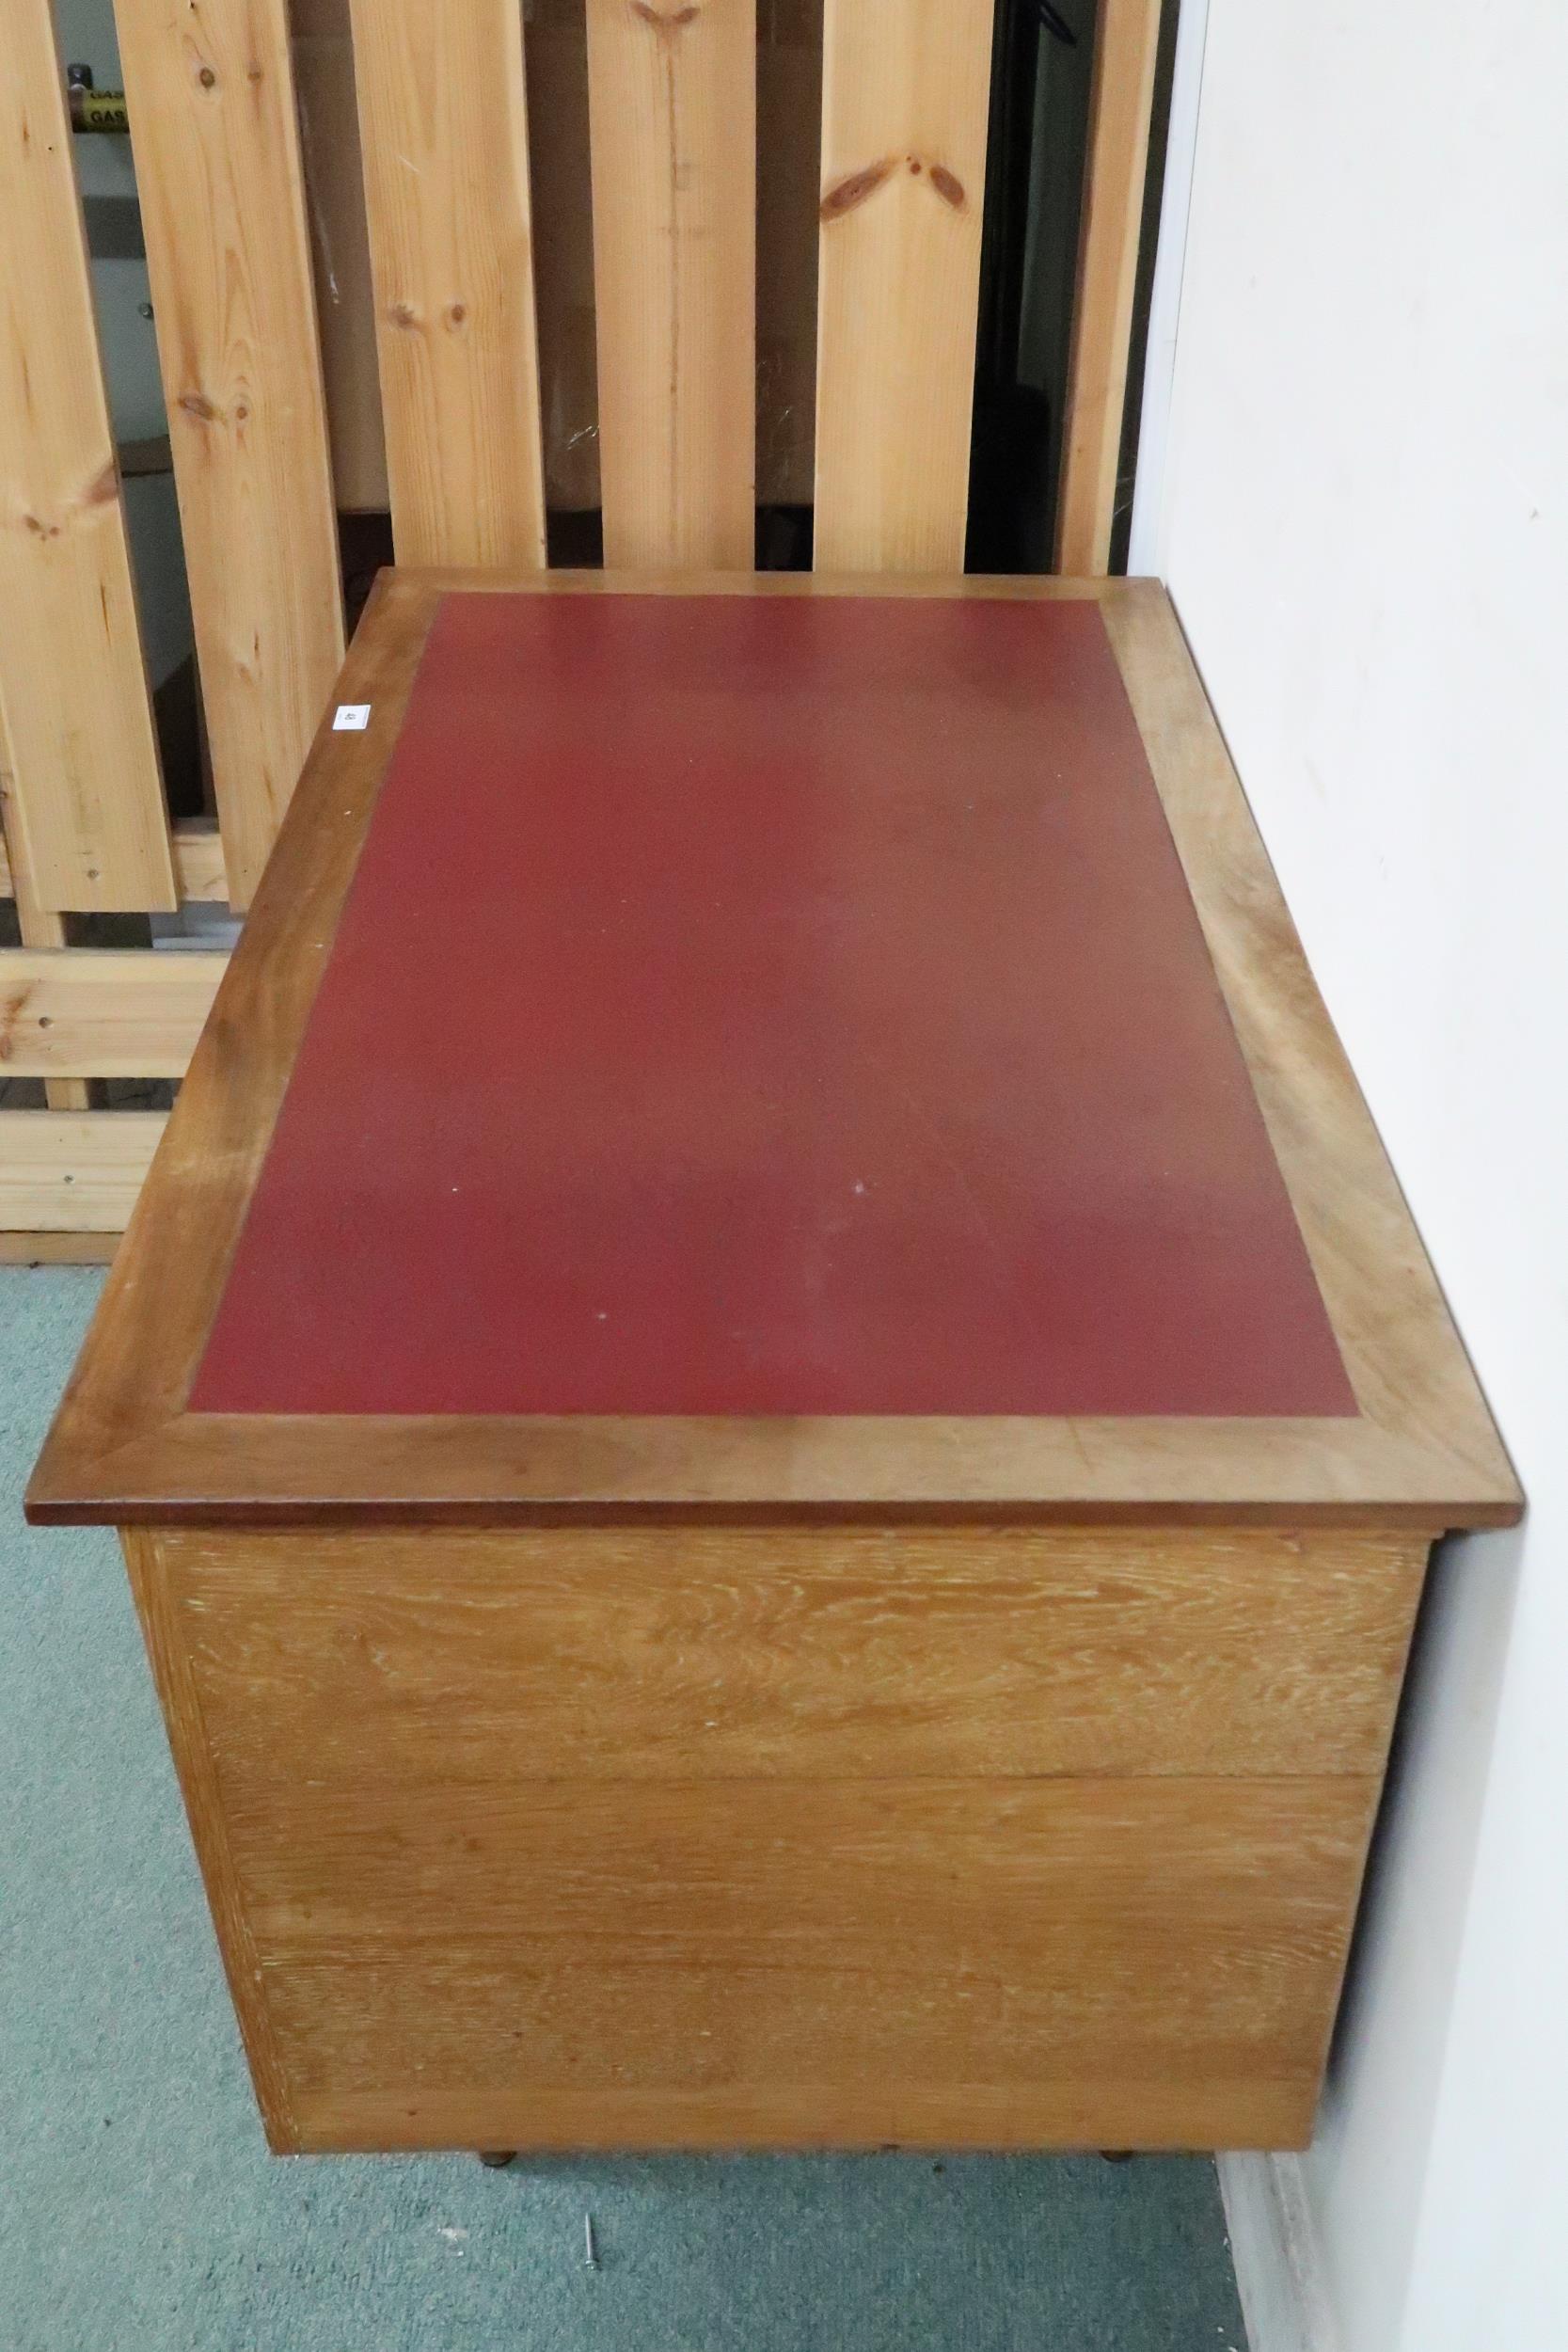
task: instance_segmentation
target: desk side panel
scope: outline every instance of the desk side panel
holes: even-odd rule
[[[1424,1558],[1420,1544],[1386,1536],[1073,1531],[659,1529],[531,1533],[155,1534],[129,1546],[198,1849],[271,2139],[277,2148],[1295,2145],[1309,2133]]]

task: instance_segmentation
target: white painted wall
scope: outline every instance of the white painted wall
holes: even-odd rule
[[[1136,547],[1168,580],[1316,968],[1529,1491],[1525,1533],[1453,1544],[1441,1561],[1418,1656],[1411,1718],[1325,2114],[1304,2176],[1344,2352],[1564,2352],[1568,2340],[1568,6],[1545,0],[1208,0],[1191,214],[1162,469],[1145,477]]]

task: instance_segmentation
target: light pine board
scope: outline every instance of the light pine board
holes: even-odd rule
[[[755,0],[588,0],[589,79],[605,561],[610,565],[750,568],[754,549],[755,138]]]
[[[12,771],[7,824],[38,917],[71,910],[173,908],[175,884],[112,436],[102,373],[63,85],[48,0],[0,0],[0,691]]]
[[[965,539],[992,19],[991,0],[828,0],[825,21],[817,381],[815,563],[819,569],[851,571],[961,571]]]
[[[226,954],[191,951],[169,953],[55,946],[0,950],[0,1070],[8,1076],[39,1075],[47,1079],[182,1076],[229,961]]]
[[[1301,2144],[1309,2128],[1425,1548],[1330,1536],[1309,1570],[1286,1534],[1196,1534],[1167,1558],[1164,1534],[816,1528],[808,1531],[660,1529],[444,1534],[124,1530],[126,1553],[261,2105],[273,2147]],[[1344,1725],[1334,1722],[1372,1625],[1378,1660]],[[633,1615],[597,1676],[591,1626],[619,1628],[629,1587]],[[533,1672],[541,1656],[562,1661],[562,1689]],[[1217,1671],[1202,1638],[1227,1627]],[[1212,1696],[1234,1675],[1237,1707]]]
[[[166,1123],[165,1113],[100,1111],[78,1114],[24,1110],[0,1112],[0,1230],[10,1232],[119,1232],[127,1223]]]
[[[112,1261],[120,1236],[116,1232],[64,1232],[0,1231],[0,1264],[106,1264]]]
[[[403,1800],[380,1792],[350,1809],[295,1789],[274,1813],[260,1810],[214,1734],[213,1768],[293,2121],[303,2147],[968,2147],[1303,2145],[1308,2135],[1377,1788],[1357,1779],[908,1779],[681,1783],[436,1782]]]
[[[26,948],[63,949],[68,943],[68,927],[62,914],[40,907],[31,885],[24,850],[19,841],[19,854],[13,861],[4,835],[4,824],[16,824],[9,750],[6,739],[4,713],[0,707],[0,896],[14,897],[19,935]],[[54,1077],[45,1080],[45,1104],[54,1111],[85,1111],[88,1106],[87,1089],[83,1079]],[[0,1072],[6,1071],[5,1034],[0,1027]]]
[[[1074,323],[1057,514],[1056,570],[1080,576],[1102,576],[1109,568],[1161,8],[1159,0],[1101,0]]]
[[[285,0],[116,0],[214,782],[231,903],[248,905],[341,661],[343,644],[338,550]]]
[[[399,562],[540,566],[546,556],[522,26],[517,0],[353,0],[353,24],[394,539]]]

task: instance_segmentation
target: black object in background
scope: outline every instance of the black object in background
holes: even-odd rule
[[[1041,572],[1051,567],[1057,451],[1070,330],[1095,17],[1094,0],[999,0],[990,91],[966,561],[969,571]]]

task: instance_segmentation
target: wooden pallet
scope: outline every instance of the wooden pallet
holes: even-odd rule
[[[71,944],[74,916],[216,899],[248,907],[342,658],[343,624],[333,484],[291,43],[299,0],[217,0],[197,20],[156,0],[117,1],[217,814],[216,829],[170,828],[159,767],[50,0],[0,0],[0,288],[13,329],[0,343],[0,892],[15,899],[22,946],[0,951],[0,1076],[41,1079],[48,1108],[0,1111],[0,1256],[97,1255],[126,1220],[161,1127],[157,1115],[91,1107],[91,1080],[181,1075],[221,975],[221,957],[110,951]],[[839,571],[962,570],[993,0],[826,0],[824,20],[815,528],[816,564]],[[586,0],[605,550],[621,566],[749,568],[753,537],[757,158],[754,0]],[[538,567],[545,560],[539,375],[534,316],[528,97],[516,0],[351,0],[394,541],[400,561]],[[1062,569],[1107,568],[1160,0],[1101,0],[1058,536]]]

